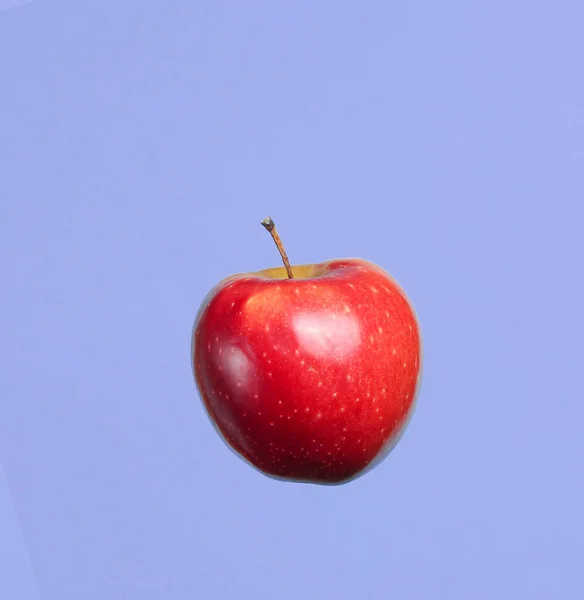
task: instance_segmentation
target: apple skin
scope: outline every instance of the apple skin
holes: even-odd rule
[[[237,275],[224,279],[207,295],[197,315],[192,336],[191,358],[195,381],[208,416],[227,445],[258,470],[271,477],[291,481],[330,485],[346,483],[360,476],[383,460],[400,438],[412,414],[421,382],[422,360],[421,333],[413,307],[397,282],[379,266],[361,259],[345,259],[292,267],[295,279],[287,279],[284,267]]]

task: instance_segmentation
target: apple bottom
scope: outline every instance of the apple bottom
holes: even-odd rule
[[[266,436],[261,414],[255,417],[245,413],[227,415],[226,407],[208,405],[205,401],[205,406],[211,421],[219,434],[228,447],[252,466],[267,476],[281,480],[328,485],[335,485],[347,483],[365,474],[382,461],[396,445],[406,428],[414,409],[414,404],[394,423],[388,436],[376,429],[364,432],[359,421],[353,428],[346,420],[340,423],[335,421],[323,422],[324,417],[318,417],[321,426],[307,422],[302,430],[279,427],[272,420],[274,433]]]

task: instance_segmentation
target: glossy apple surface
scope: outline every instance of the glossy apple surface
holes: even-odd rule
[[[205,299],[194,324],[191,355],[195,379],[206,411],[222,438],[235,452],[266,475],[288,480],[326,484],[344,483],[358,477],[383,459],[397,442],[412,414],[421,378],[421,335],[413,308],[397,282],[380,267],[358,258],[292,267],[295,279],[287,279],[284,267],[233,276],[220,282]]]

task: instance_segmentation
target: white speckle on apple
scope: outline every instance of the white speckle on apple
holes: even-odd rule
[[[374,341],[374,337],[372,335],[369,337],[369,340],[372,344]]]
[[[310,407],[306,407],[305,409],[305,413],[308,413],[310,411]]]
[[[397,350],[394,348],[392,348],[392,355],[396,356],[395,355],[397,354]]]
[[[317,385],[318,387],[322,387],[323,383],[322,381],[319,381]]]
[[[372,286],[370,287],[372,288],[370,288],[372,292],[376,294],[378,293],[378,289],[376,287]]]
[[[382,388],[382,394],[386,394],[386,388],[384,388],[386,387]]]
[[[376,412],[378,413],[380,409],[378,408],[380,407],[376,408]]]
[[[336,398],[338,393],[336,392],[335,392],[332,394],[333,398]]]
[[[294,292],[296,294],[294,295],[299,295],[300,292],[299,288],[295,288]]]
[[[218,343],[219,342],[219,338],[217,335],[215,338],[215,342]]]
[[[349,288],[354,289],[355,287],[353,284],[349,283],[348,286]]]
[[[316,418],[319,419],[323,418],[322,417],[322,413],[320,412],[319,412],[316,414]]]
[[[257,416],[261,417],[262,416],[262,412],[258,412],[257,415]]]
[[[348,431],[347,430],[347,427],[343,427],[342,430],[344,432]],[[345,439],[346,438],[342,438],[344,442]]]
[[[270,327],[269,324],[266,324],[265,327],[265,331],[268,332],[270,331]]]
[[[386,318],[387,317],[389,318],[390,317],[390,313],[387,311],[385,311]]]
[[[340,407],[340,412],[343,413],[345,412],[345,407],[343,406]]]
[[[278,403],[280,405],[284,404],[283,403],[282,400],[279,400]]]
[[[235,302],[232,302],[231,304],[231,308],[233,308],[235,306]]]
[[[383,330],[380,326],[378,329],[379,334],[382,334],[383,332]]]
[[[356,398],[355,401],[356,403],[360,402],[360,398]]]
[[[305,364],[305,360],[301,360],[300,363],[303,367]]]
[[[270,426],[273,427],[274,427],[274,422],[270,422]]]
[[[407,362],[404,362],[403,365],[404,368],[408,367],[407,366]]]
[[[294,353],[296,357],[297,355],[297,358],[300,354],[299,350],[297,348]]]

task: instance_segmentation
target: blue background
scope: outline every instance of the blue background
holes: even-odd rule
[[[397,599],[583,598],[584,518],[582,366],[582,222],[584,141],[583,8],[582,2],[274,2],[264,1],[90,2],[37,1],[0,13],[0,364],[0,598],[105,599],[109,598]],[[272,215],[295,264],[357,255],[383,265],[402,283],[417,308],[425,341],[425,376],[416,414],[400,445],[377,470],[349,485],[330,488],[277,482],[261,476],[226,449],[203,413],[192,378],[189,356],[191,325],[205,293],[224,275],[279,265],[276,249],[259,222]]]

